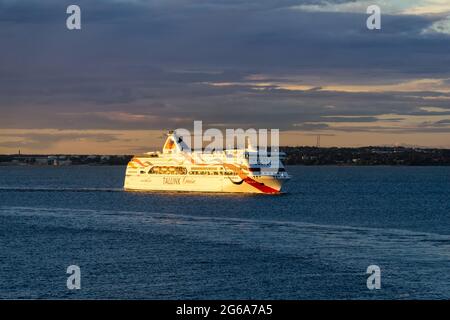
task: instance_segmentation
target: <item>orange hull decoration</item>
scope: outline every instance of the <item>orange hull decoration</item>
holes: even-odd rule
[[[152,165],[151,163],[147,161],[144,163],[143,163],[138,159],[137,158],[133,158],[132,161],[138,163],[141,167],[145,167],[144,168],[149,166]]]
[[[243,172],[241,168],[235,165],[229,164],[223,164],[223,166],[229,169],[236,171],[241,179],[246,183],[257,189],[262,192],[271,194],[275,193],[279,193],[279,191],[275,189],[265,185],[251,178],[244,172]]]
[[[253,179],[249,177],[245,177],[244,182],[248,183],[248,184],[264,193],[272,194],[279,193],[279,191],[275,189],[265,185],[262,183],[258,182]]]

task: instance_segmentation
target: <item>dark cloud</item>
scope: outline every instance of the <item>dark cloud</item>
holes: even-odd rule
[[[293,91],[280,89],[273,85],[255,88],[255,83],[273,82],[283,77],[286,83],[309,84],[313,79],[329,83],[368,84],[391,83],[423,78],[450,78],[450,43],[446,35],[424,35],[420,32],[435,21],[433,17],[383,15],[383,32],[370,32],[365,27],[366,14],[302,12],[290,9],[292,5],[318,3],[314,1],[231,0],[209,1],[180,0],[136,1],[76,1],[82,7],[82,31],[68,31],[65,27],[67,1],[0,1],[0,128],[119,129],[155,129],[192,126],[192,120],[202,120],[207,123],[225,123],[231,126],[279,128],[285,130],[327,130],[326,126],[313,122],[323,122],[326,115],[329,122],[377,122],[376,116],[384,114],[426,115],[431,113],[420,109],[427,106],[450,108],[449,94],[425,91],[411,92],[354,93],[322,90],[322,83],[314,83],[314,89]],[[212,86],[211,83],[240,83],[248,81],[247,85]],[[247,80],[254,74],[267,75],[261,79]],[[423,97],[436,97],[431,102]]]
[[[322,121],[327,122],[375,122],[379,121],[379,119],[375,117],[348,117],[342,116],[344,117],[322,117]],[[398,121],[403,120],[398,118],[396,119],[389,119],[389,121]]]

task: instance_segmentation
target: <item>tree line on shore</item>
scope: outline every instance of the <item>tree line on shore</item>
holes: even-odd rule
[[[450,149],[435,149],[396,147],[376,147],[344,148],[332,147],[328,148],[320,147],[280,147],[280,150],[286,154],[285,164],[290,165],[416,165],[420,166],[439,165],[450,165]],[[133,155],[29,155],[17,154],[15,155],[0,155],[0,165],[126,165]]]

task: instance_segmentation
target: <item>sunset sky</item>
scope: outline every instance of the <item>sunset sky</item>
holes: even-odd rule
[[[191,128],[194,120],[202,120],[205,126],[220,128],[280,128],[282,145],[316,145],[316,136],[321,134],[321,146],[406,145],[450,148],[450,0],[323,1],[303,0],[51,0],[0,0],[0,153],[75,153],[131,154],[162,147],[163,133],[168,129]],[[69,31],[66,27],[66,7],[71,4],[80,5],[82,12],[82,30]],[[379,5],[382,13],[381,30],[368,30],[366,8],[373,4]]]

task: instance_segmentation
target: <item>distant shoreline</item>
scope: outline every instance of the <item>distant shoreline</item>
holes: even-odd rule
[[[286,152],[286,165],[309,165],[364,166],[450,166],[450,149],[422,148],[392,147],[372,147],[367,147],[349,148],[327,147],[280,147],[280,151]],[[126,165],[134,155],[81,155],[59,154],[12,154],[10,155],[0,155],[0,166],[53,166],[88,165],[92,166],[105,165]]]

